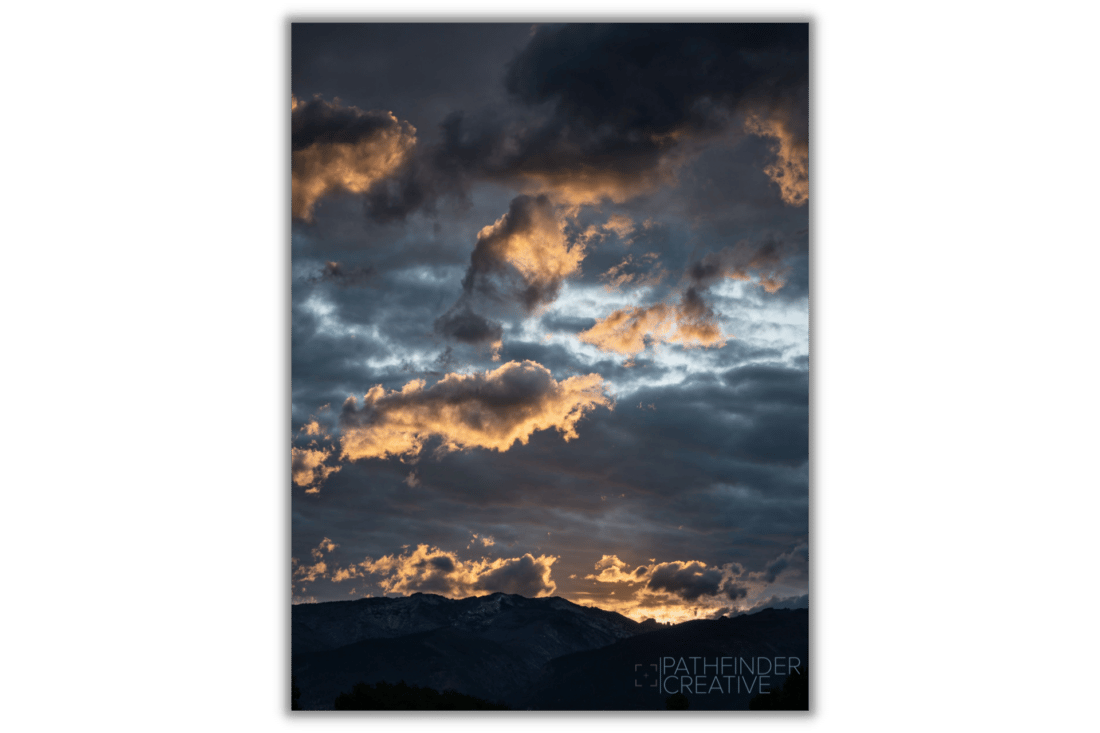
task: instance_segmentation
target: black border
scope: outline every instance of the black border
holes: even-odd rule
[[[646,711],[516,711],[472,714],[469,724],[458,725],[459,710],[445,713],[402,713],[399,719],[387,715],[384,727],[392,727],[395,720],[405,721],[405,730],[700,730],[809,731],[822,724],[828,715],[828,362],[810,373],[811,475],[810,506],[811,526],[810,547],[816,560],[810,579],[810,710],[805,712],[761,711],[694,711],[690,728],[681,717],[669,720]],[[290,286],[278,284],[279,273],[286,273],[290,260],[289,178],[290,174],[288,97],[293,93],[290,83],[290,22],[365,22],[363,18],[377,19],[377,12],[371,4],[288,3],[275,13],[272,23],[272,88],[273,174],[285,184],[272,186],[274,261],[283,264],[275,269],[276,317],[273,350],[280,355],[273,360],[273,404],[288,404],[284,385],[293,378],[288,369]],[[811,105],[810,160],[814,180],[825,182],[809,201],[811,237],[811,352],[828,355],[828,22],[822,9],[810,3],[744,3],[736,5],[739,21],[806,22],[810,24]],[[274,514],[272,520],[272,713],[276,722],[288,730],[315,731],[373,730],[381,720],[375,712],[371,721],[352,711],[289,711],[290,611],[285,595],[290,549],[290,496],[283,483],[282,434],[275,419],[272,437]],[[680,17],[710,21],[718,17],[728,20],[731,4],[658,4],[630,4],[631,19],[667,21],[671,9]],[[494,20],[530,21],[530,15],[562,14],[568,6],[501,4],[493,9]],[[418,11],[415,5],[388,7],[387,22],[399,21],[399,10]],[[576,8],[590,19],[596,6],[585,4]]]

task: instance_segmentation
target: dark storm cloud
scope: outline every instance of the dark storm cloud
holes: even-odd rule
[[[731,617],[755,613],[767,609],[806,609],[809,605],[809,597],[807,593],[799,596],[781,597],[777,595],[773,595],[765,599],[758,601],[748,608],[742,610],[735,607],[724,607],[716,610],[706,617],[714,619],[724,616]]]
[[[764,582],[769,584],[775,582],[780,575],[787,573],[789,577],[805,577],[808,560],[808,544],[802,543],[789,552],[780,555],[772,562],[767,565],[762,576]]]
[[[327,262],[320,273],[308,279],[312,283],[319,283],[326,282],[333,283],[342,287],[356,287],[367,283],[377,274],[375,268],[371,266],[358,266],[348,267],[338,262]]]
[[[302,98],[339,96],[346,103],[364,109],[384,109],[413,124],[424,137],[434,136],[440,122],[454,110],[492,108],[504,103],[504,65],[530,40],[530,23],[293,23],[291,27],[291,81],[293,93]]]
[[[448,556],[443,555],[431,558],[428,562],[436,569],[446,573],[450,573],[454,571],[456,566],[454,560]]]
[[[503,329],[501,325],[473,312],[468,305],[461,305],[453,308],[435,321],[435,331],[448,338],[464,343],[474,345],[485,345],[498,344],[502,341]]]
[[[400,175],[377,181],[367,190],[365,201],[365,210],[369,218],[384,224],[403,221],[412,213],[424,206],[434,210],[434,201],[438,197],[439,187],[432,178],[423,174],[423,168],[419,163],[405,167]]]
[[[677,144],[677,139],[703,136],[730,124],[729,113],[754,114],[780,120],[795,142],[803,145],[807,137],[808,27],[804,24],[576,24],[540,27],[526,48],[510,64],[506,82],[509,92],[527,105],[552,104],[554,115],[522,143],[514,165],[517,170],[553,177],[571,170],[602,169],[635,177],[656,171],[661,155]]]
[[[353,145],[366,141],[376,140],[400,125],[390,113],[375,111],[364,111],[351,107],[346,107],[319,99],[294,102],[291,117],[291,139],[292,151],[301,151],[315,145],[325,146],[338,144]]]
[[[723,575],[721,570],[707,567],[700,562],[686,563],[675,562],[657,567],[650,574],[650,578],[646,587],[650,590],[669,592],[691,602],[702,596],[713,596],[718,594]]]
[[[551,313],[543,316],[540,320],[540,324],[543,329],[548,332],[561,332],[573,334],[589,329],[595,324],[595,319],[591,317],[571,316],[566,316]]]
[[[489,179],[548,193],[565,202],[625,201],[671,179],[685,145],[710,138],[735,124],[772,141],[775,160],[766,171],[791,203],[804,201],[803,161],[807,138],[808,33],[806,24],[579,24],[540,26],[525,48],[510,62],[503,86],[518,107],[506,112],[456,106],[440,124],[439,140],[426,147],[414,174],[397,184],[380,184],[367,213],[383,219],[403,218],[444,192],[456,194],[472,180]]]
[[[554,102],[561,118],[579,120],[593,127],[606,126],[625,138],[630,130],[655,136],[688,127],[708,127],[714,110],[701,102],[721,103],[734,108],[745,104],[774,105],[777,97],[798,96],[807,83],[807,26],[803,24],[715,24],[582,24],[541,26],[525,49],[510,64],[506,81],[507,90],[528,104]]]
[[[774,595],[755,604],[743,613],[753,613],[767,608],[780,609],[803,609],[808,608],[808,593],[803,595],[790,597],[781,597]]]
[[[705,288],[722,278],[747,281],[752,281],[755,277],[768,293],[772,293],[783,287],[787,271],[786,258],[793,253],[793,248],[774,235],[757,242],[742,240],[717,252],[711,252],[689,266],[687,274],[697,286]]]
[[[721,588],[722,593],[728,598],[733,601],[747,597],[748,593],[748,588],[731,581],[727,581]]]
[[[478,580],[477,589],[486,591],[518,594],[528,597],[547,595],[554,590],[553,585],[549,580],[550,566],[543,560],[534,558],[530,553],[519,558],[507,561],[499,566],[482,574]]]
[[[780,557],[768,565],[765,570],[764,578],[766,582],[770,583],[774,582],[777,576],[787,568],[789,561],[786,557]]]

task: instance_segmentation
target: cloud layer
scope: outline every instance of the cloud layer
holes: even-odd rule
[[[441,440],[439,450],[443,452],[480,448],[505,451],[517,442],[525,445],[534,431],[556,429],[566,441],[577,437],[576,426],[585,414],[598,406],[611,406],[611,400],[604,392],[602,379],[599,374],[578,375],[557,382],[545,367],[531,361],[506,363],[494,371],[470,375],[449,374],[427,389],[423,380],[410,381],[400,390],[386,391],[380,386],[373,387],[364,397],[362,406],[352,397],[345,402],[340,418],[343,433],[340,440],[343,457],[351,460],[392,456],[414,457],[429,439],[436,437]]]
[[[651,343],[674,343],[686,348],[723,346],[726,342],[715,312],[707,306],[694,288],[688,288],[679,303],[659,303],[649,306],[630,307],[617,310],[597,321],[595,325],[578,335],[579,340],[596,346],[601,350],[631,356],[639,354]]]
[[[400,554],[387,555],[377,559],[367,558],[363,561],[330,571],[326,566],[317,571],[317,566],[308,566],[302,573],[303,578],[312,573],[314,577],[328,572],[334,583],[361,579],[376,583],[381,593],[406,595],[417,592],[433,593],[453,598],[462,598],[500,592],[536,597],[553,595],[557,586],[551,578],[552,566],[558,557],[547,555],[534,556],[529,553],[516,557],[489,559],[463,560],[456,554],[420,543],[414,550]]]
[[[376,182],[398,170],[408,157],[416,142],[416,131],[411,125],[399,121],[392,113],[375,111],[368,112],[319,99],[304,101],[292,98],[291,134],[292,138],[292,216],[308,221],[312,219],[314,206],[321,197],[337,191],[364,193]]]

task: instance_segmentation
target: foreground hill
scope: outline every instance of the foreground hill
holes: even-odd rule
[[[529,693],[516,706],[556,710],[610,710],[665,709],[668,696],[677,693],[686,695],[689,710],[748,710],[750,699],[761,691],[761,680],[769,693],[782,689],[789,664],[795,663],[804,670],[808,661],[808,613],[806,609],[788,610],[767,609],[756,613],[729,618],[691,621],[621,640],[605,647],[567,655],[551,660]],[[739,663],[741,659],[752,667],[738,670]],[[720,665],[725,658],[730,666],[723,669]],[[777,671],[776,658],[783,660]]]
[[[742,675],[742,690],[705,694],[692,678],[693,688],[685,690],[684,669],[661,671],[661,659],[795,657],[805,666],[808,647],[808,613],[804,610],[768,610],[731,619],[692,621],[670,627],[640,624],[617,613],[581,606],[559,598],[528,598],[498,593],[488,596],[455,600],[423,593],[403,598],[379,598],[294,606],[292,616],[292,660],[303,709],[333,709],[336,697],[359,683],[400,682],[436,690],[451,690],[516,709],[663,709],[673,689],[687,693],[689,709],[748,709],[748,700],[759,691],[759,678],[751,690],[744,689],[758,674]],[[665,679],[664,688],[652,686],[658,674],[667,678],[675,670],[675,682]],[[769,675],[767,682],[778,690],[785,677]]]
[[[294,674],[302,691],[302,706],[306,709],[332,709],[336,696],[358,683],[400,682],[441,690],[450,689],[491,701],[514,701],[527,692],[550,659],[572,653],[602,647],[644,631],[642,625],[614,612],[577,605],[560,598],[534,598],[498,593],[488,596],[453,600],[425,593],[402,598],[373,598],[354,601],[296,605],[292,612],[292,654]]]

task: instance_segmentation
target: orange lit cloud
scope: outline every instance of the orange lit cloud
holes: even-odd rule
[[[615,555],[604,555],[594,566],[596,573],[587,575],[584,579],[619,586],[619,594],[604,595],[594,600],[598,606],[617,611],[637,620],[652,618],[662,622],[678,622],[723,611],[732,611],[749,607],[745,599],[750,595],[750,584],[742,580],[747,574],[739,563],[731,563],[721,566],[709,566],[699,561],[674,561],[642,565],[633,569]],[[763,585],[754,579],[751,583],[753,590],[762,589]]]
[[[607,283],[607,290],[616,290],[624,286],[637,287],[648,287],[656,285],[667,275],[667,271],[659,265],[653,268],[653,263],[658,257],[657,253],[650,252],[638,256],[628,255],[617,265],[611,267],[607,272],[600,276],[601,280]]]
[[[676,343],[686,348],[703,347],[722,347],[726,341],[713,310],[705,305],[694,289],[689,288],[679,304],[659,303],[651,306],[622,308],[597,321],[595,326],[577,335],[581,341],[597,346],[600,350],[634,356],[644,351],[648,342]]]
[[[325,537],[316,548],[311,549],[311,556],[315,562],[311,565],[303,564],[297,557],[292,557],[291,561],[292,567],[292,582],[307,583],[313,582],[328,575],[328,567],[326,562],[322,559],[325,553],[329,553],[337,547],[329,538]]]
[[[586,156],[575,150],[566,150],[563,157],[557,160],[547,160],[537,157],[517,161],[514,172],[518,175],[518,183],[524,190],[548,196],[558,203],[570,206],[594,205],[604,201],[623,203],[637,196],[654,191],[660,186],[675,183],[676,172],[683,163],[683,156],[655,154],[641,164],[618,166],[621,162],[610,156]],[[674,134],[661,142],[661,147],[670,147],[675,144]]]
[[[605,229],[615,232],[619,237],[624,239],[634,231],[635,227],[633,222],[628,217],[614,213],[604,225]]]
[[[534,556],[529,553],[513,558],[481,559],[464,561],[455,553],[421,544],[411,552],[384,556],[378,559],[366,558],[363,562],[335,570],[331,577],[334,582],[356,579],[370,579],[378,584],[383,593],[410,594],[416,592],[434,593],[453,598],[486,595],[494,592],[515,593],[530,597],[552,596],[557,588],[551,577],[551,568],[558,557],[546,555]]]
[[[772,139],[773,143],[773,151],[777,157],[775,162],[765,167],[764,172],[779,186],[783,201],[792,206],[802,206],[808,201],[808,145],[806,141],[797,139],[783,119],[777,116],[763,117],[756,115],[748,117],[745,127],[749,133]]]
[[[340,470],[340,466],[328,466],[324,463],[332,454],[331,450],[292,447],[292,479],[295,484],[306,489],[306,493],[319,493],[321,484],[330,475]],[[309,434],[309,426],[307,426],[307,434]]]
[[[517,443],[526,444],[531,434],[538,430],[557,429],[566,441],[578,437],[576,426],[582,417],[597,406],[611,406],[612,401],[604,392],[603,378],[598,374],[580,375],[557,381],[545,367],[531,361],[517,362],[512,361],[492,371],[472,374],[449,374],[427,389],[423,380],[410,381],[401,390],[385,391],[379,384],[366,393],[361,409],[353,396],[345,402],[341,416],[343,432],[340,441],[343,458],[351,459],[416,456],[431,437],[442,439],[439,450],[446,452],[482,448],[505,451]]]
[[[612,214],[607,221],[601,224],[590,224],[585,231],[578,236],[579,240],[584,243],[586,247],[604,242],[612,236],[618,236],[628,247],[633,241],[631,235],[635,233],[637,228],[631,219],[621,214]],[[571,207],[566,210],[572,214],[578,211],[575,207]]]
[[[805,595],[783,598],[773,592],[772,585],[776,583],[796,588],[806,580],[809,544],[802,542],[791,550],[780,554],[761,571],[747,571],[740,563],[732,562],[716,567],[697,560],[653,562],[633,568],[615,555],[604,555],[594,565],[594,572],[583,578],[616,589],[608,592],[585,592],[577,602],[616,611],[639,621],[650,618],[666,623],[676,623],[691,619],[748,612],[768,606],[793,607],[792,603],[805,602]]]
[[[646,567],[642,566],[637,569],[638,573],[627,571],[629,565],[614,555],[604,555],[595,565],[595,569],[600,573],[585,576],[586,579],[607,583],[638,583],[643,582],[647,579],[645,575]]]
[[[312,220],[313,208],[319,198],[337,191],[364,193],[376,182],[394,173],[405,163],[416,143],[416,130],[406,122],[399,121],[392,113],[377,111],[365,112],[354,107],[344,107],[337,101],[330,103],[317,99],[306,102],[292,98],[292,216],[308,221]]]
[[[564,233],[565,221],[547,196],[518,196],[511,202],[508,212],[495,222],[480,231],[463,286],[467,292],[491,287],[489,277],[495,275],[507,277],[510,271],[516,275],[521,283],[516,294],[528,309],[554,300],[564,279],[579,272],[586,249],[581,241],[570,243]]]

